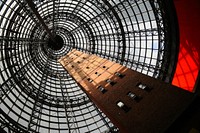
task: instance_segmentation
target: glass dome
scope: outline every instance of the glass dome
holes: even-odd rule
[[[58,59],[66,54],[73,49],[88,53],[95,54],[102,57],[119,63],[132,69],[155,78],[170,82],[173,75],[177,57],[178,39],[176,29],[176,23],[173,16],[174,12],[172,3],[167,1],[151,0],[0,0],[0,84],[1,88],[0,93],[0,117],[1,129],[5,132],[40,132],[63,133],[70,132],[75,133],[92,132],[96,133],[107,132],[117,132],[119,131],[106,116],[88,97],[63,67],[58,63]]]

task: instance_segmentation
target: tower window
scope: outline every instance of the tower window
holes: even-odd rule
[[[93,80],[89,78],[87,79],[90,83],[93,82]]]
[[[94,73],[98,76],[102,75],[100,73],[96,72]]]
[[[125,111],[123,112],[128,112],[130,109],[130,107],[129,107],[122,102],[123,101],[118,101],[117,104],[117,106],[123,110]]]
[[[151,88],[144,84],[140,83],[139,84],[138,82],[137,87],[143,90],[150,91],[151,89]]]
[[[133,92],[129,92],[127,95],[132,99],[136,99],[137,98],[136,94],[132,93]]]
[[[103,87],[101,86],[99,86],[98,89],[99,90],[104,94],[107,90]]]
[[[120,78],[123,78],[125,75],[118,72],[117,72],[114,74]]]
[[[127,95],[129,97],[133,100],[136,100],[134,101],[138,102],[143,98],[139,96],[138,96],[135,94],[131,92],[128,92]]]
[[[145,90],[147,86],[142,84],[140,84],[137,86],[141,89]]]
[[[112,79],[107,79],[106,82],[110,84],[112,86],[113,86],[117,83],[111,80]]]

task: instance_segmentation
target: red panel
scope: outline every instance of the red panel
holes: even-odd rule
[[[198,74],[200,67],[200,57],[199,59],[200,53],[200,38],[199,34],[200,30],[200,13],[199,15],[200,9],[200,1],[198,0],[194,0],[190,1],[186,0],[174,0],[175,5],[177,13],[179,26],[180,34],[180,48],[177,66],[176,70],[172,84],[180,87],[186,90],[190,91],[194,91],[194,87]]]
[[[197,76],[198,76],[198,67],[194,61],[194,60],[188,52],[187,49],[184,48],[182,44],[180,46],[180,51],[179,55],[178,62],[175,75],[173,81],[173,85],[179,86],[180,87],[184,89],[189,91],[193,91],[193,90]]]

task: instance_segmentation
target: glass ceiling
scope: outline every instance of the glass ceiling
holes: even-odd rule
[[[70,132],[75,133],[92,132],[96,133],[107,132],[118,132],[118,128],[114,126],[108,118],[91,101],[72,78],[57,61],[62,56],[66,55],[70,50],[75,49],[85,52],[98,55],[121,64],[144,74],[170,82],[173,74],[176,58],[176,53],[177,47],[176,39],[170,31],[171,26],[170,15],[171,9],[167,9],[164,2],[157,0],[33,0],[35,8],[53,36],[58,36],[51,40],[49,35],[32,9],[26,2],[30,0],[0,0],[0,84],[1,88],[0,93],[0,118],[1,128],[7,132],[11,131],[15,132],[17,131],[21,132],[32,131],[44,133],[56,133],[54,132],[63,133]],[[54,46],[54,43],[63,45]]]

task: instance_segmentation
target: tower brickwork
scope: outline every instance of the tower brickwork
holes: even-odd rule
[[[59,61],[62,65],[77,82],[92,100],[111,120],[120,130],[120,132],[125,133],[130,133],[137,132],[141,133],[152,132],[152,133],[159,132],[164,132],[172,123],[185,109],[192,100],[194,95],[179,88],[172,85],[148,76],[139,73],[119,64],[97,56],[92,54],[83,53],[77,50],[73,50],[65,56],[60,59]]]

